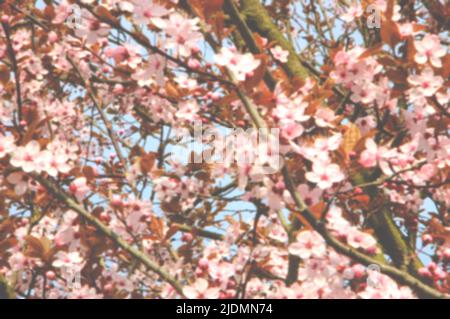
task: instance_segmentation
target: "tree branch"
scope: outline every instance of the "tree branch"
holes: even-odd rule
[[[3,299],[16,299],[16,297],[14,291],[9,285],[7,282],[5,277],[1,275],[0,276],[0,300]]]
[[[283,67],[290,77],[306,78],[308,76],[308,72],[300,62],[297,57],[297,53],[291,43],[286,38],[273,21],[271,17],[263,5],[260,0],[241,0],[241,13],[244,17],[250,29],[264,37],[266,37],[270,42],[274,42],[289,52],[288,62],[282,65]]]
[[[16,92],[17,114],[17,123],[18,127],[21,127],[22,115],[22,109],[23,105],[21,93],[20,78],[19,69],[17,64],[17,60],[15,54],[11,41],[8,24],[2,21],[2,26],[4,30],[6,39],[7,49],[10,61],[11,61],[12,71],[14,74]]]
[[[114,242],[118,246],[127,252],[140,262],[145,265],[146,268],[155,273],[164,281],[168,282],[179,294],[183,295],[182,287],[180,283],[165,270],[153,261],[144,253],[129,244],[116,233],[110,229],[86,210],[79,204],[52,182],[40,176],[35,176],[35,179],[41,183],[47,190],[47,191],[84,218],[100,232]]]

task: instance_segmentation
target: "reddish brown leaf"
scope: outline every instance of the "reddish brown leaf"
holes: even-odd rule
[[[141,170],[144,174],[148,174],[152,169],[154,165],[156,157],[156,153],[149,153],[144,155],[140,158],[140,162],[139,162]]]
[[[6,65],[1,65],[0,68],[0,82],[4,84],[6,84],[10,79],[10,72]]]
[[[393,48],[399,42],[401,38],[398,26],[396,23],[390,20],[387,20],[382,22],[381,29],[381,37],[383,42],[387,44]]]
[[[26,246],[25,255],[30,257],[39,258],[43,258],[45,254],[46,250],[42,241],[39,239],[35,237],[30,235],[25,237]]]

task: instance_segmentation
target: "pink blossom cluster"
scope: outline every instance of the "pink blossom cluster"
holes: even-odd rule
[[[331,78],[338,84],[340,84],[352,91],[351,100],[356,103],[361,103],[365,105],[369,105],[375,101],[379,101],[379,97],[386,99],[383,88],[383,82],[380,80],[378,84],[375,80],[375,76],[382,70],[382,66],[373,57],[361,58],[359,57],[364,53],[365,49],[360,47],[356,47],[346,51],[339,51],[334,58],[335,69],[331,74]],[[384,103],[379,106],[384,107]]]
[[[8,283],[18,298],[415,298],[422,284],[435,293],[448,293],[450,256],[448,217],[449,196],[448,177],[450,163],[448,65],[448,41],[443,40],[442,23],[423,7],[410,22],[401,5],[394,5],[391,18],[387,15],[388,0],[369,1],[382,12],[382,31],[363,34],[367,43],[382,41],[375,47],[364,47],[350,22],[367,17],[363,3],[354,2],[342,12],[329,7],[320,15],[325,21],[312,29],[345,20],[345,34],[337,40],[335,26],[316,34],[305,34],[311,19],[292,19],[291,26],[280,31],[309,45],[296,55],[294,47],[251,29],[252,47],[233,43],[239,30],[217,1],[187,1],[193,10],[186,10],[178,0],[158,1],[81,0],[81,24],[73,28],[68,21],[75,1],[62,0],[39,7],[28,1],[16,5],[27,14],[2,9],[0,34],[0,281]],[[379,214],[389,217],[391,229],[396,229],[401,238],[420,239],[415,246],[407,241],[408,255],[418,272],[400,269],[392,276],[393,258],[370,221]],[[281,134],[253,143],[258,130],[226,145],[223,131],[241,131],[268,126]],[[392,266],[378,272],[356,261],[355,253]],[[402,286],[399,273],[418,280],[416,285]],[[184,146],[185,138],[203,146],[195,151]],[[263,6],[271,14],[278,16],[281,6]],[[212,160],[196,162],[191,157],[209,154]],[[310,78],[290,69],[297,62]],[[194,136],[199,124],[211,134]],[[69,285],[72,274],[80,277],[80,285]],[[175,157],[177,148],[183,150],[188,160]],[[293,277],[292,260],[298,261],[298,275]],[[386,40],[385,27],[392,27],[394,33]],[[347,246],[347,252],[336,248],[336,243]],[[232,2],[240,9],[244,0]]]

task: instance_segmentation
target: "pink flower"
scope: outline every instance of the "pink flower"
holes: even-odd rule
[[[274,58],[275,59],[280,62],[283,63],[287,63],[288,61],[289,52],[285,50],[283,50],[283,48],[279,46],[276,46],[270,50]]]
[[[73,243],[76,242],[75,236],[77,232],[78,228],[79,227],[67,226],[60,226],[58,231],[54,239],[56,245],[61,247],[67,244]]]
[[[43,66],[40,58],[33,56],[26,60],[26,67],[29,73],[33,74],[37,79],[41,80],[43,79],[43,75],[47,74],[48,72]]]
[[[131,46],[127,44],[121,46],[110,48],[109,48],[105,51],[105,55],[109,58],[113,58],[116,63],[118,64],[123,63],[129,66],[130,68],[135,69],[141,63],[142,59],[135,51],[132,46]]]
[[[363,14],[363,9],[360,4],[357,4],[350,6],[347,11],[343,14],[341,16],[342,20],[343,20],[348,23],[355,21],[355,19],[361,17]]]
[[[300,122],[304,122],[309,120],[310,116],[304,114],[307,106],[307,103],[302,102],[298,104],[294,103],[290,103],[288,100],[287,103],[280,104],[273,110],[272,114],[274,118],[284,125],[292,123]]]
[[[440,88],[444,82],[443,78],[439,76],[435,76],[432,67],[426,67],[420,75],[411,75],[407,78],[409,83],[414,86],[409,93],[414,93],[420,96],[430,97],[434,95]]]
[[[191,78],[186,74],[179,74],[175,79],[175,80],[181,89],[182,88],[190,90],[193,90],[197,88],[198,88],[198,84],[196,80],[192,78]]]
[[[248,183],[250,179],[260,180],[263,175],[264,177],[264,173],[265,173],[263,169],[259,164],[255,163],[251,164],[245,163],[239,163],[238,168],[238,185],[239,189],[244,190]],[[250,156],[254,155],[252,154],[254,153],[249,152]]]
[[[28,187],[28,182],[25,178],[26,175],[22,172],[15,172],[8,175],[7,180],[10,183],[14,185],[14,190],[16,194],[20,196],[24,194],[27,191]]]
[[[351,246],[357,249],[362,249],[366,251],[372,252],[376,252],[376,247],[377,241],[369,234],[356,230],[349,232],[348,236],[347,237],[347,243]]]
[[[155,191],[158,197],[161,201],[169,201],[180,193],[180,185],[179,181],[173,178],[164,176],[159,177],[154,180],[154,185]]]
[[[235,265],[232,264],[227,262],[221,262],[217,263],[213,262],[209,264],[208,272],[212,279],[216,282],[216,281],[222,284],[226,284],[228,282],[229,278],[235,275],[236,273]]]
[[[55,12],[55,16],[53,20],[53,23],[58,24],[62,23],[74,12],[74,8],[73,5],[66,0],[62,0],[58,6],[56,8]]]
[[[66,298],[71,299],[100,299],[104,296],[101,294],[96,293],[96,289],[87,285],[85,285],[79,289],[72,289]]]
[[[200,107],[199,106],[195,100],[191,101],[187,101],[180,104],[179,109],[176,114],[176,117],[180,120],[190,122],[192,122],[199,118],[198,113],[200,111]]]
[[[374,5],[376,10],[378,10],[378,12],[386,12],[387,8],[388,1],[386,0],[374,0],[372,4]],[[392,18],[392,21],[396,21],[400,20],[401,16],[400,9],[401,11],[401,6],[396,4],[394,7]]]
[[[368,168],[376,166],[378,162],[382,159],[383,159],[383,155],[387,153],[387,149],[383,147],[379,148],[373,139],[367,139],[365,145],[366,145],[366,149],[362,152],[359,162],[364,167]]]
[[[82,23],[76,26],[75,31],[76,36],[80,37],[85,39],[87,44],[93,44],[102,39],[106,38],[109,34],[110,28],[107,24],[101,22],[94,17],[88,10],[82,9],[82,18],[81,16]]]
[[[10,163],[14,166],[22,169],[24,172],[29,173],[35,171],[39,173],[42,170],[38,162],[40,151],[40,144],[36,141],[31,141],[24,147],[22,146],[17,148],[13,153]]]
[[[13,136],[8,136],[0,135],[0,158],[2,158],[14,151],[15,147],[15,143],[14,138]]]
[[[436,95],[436,97],[438,101],[441,105],[445,105],[445,104],[449,103],[450,99],[450,92],[438,92]]]
[[[170,11],[161,5],[152,0],[145,1],[135,1],[135,7],[133,11],[135,21],[140,24],[147,24],[150,22],[158,21],[158,19],[170,13]]]
[[[358,296],[364,299],[411,299],[415,297],[410,288],[406,286],[400,286],[393,280],[389,277],[377,271],[372,270],[368,270],[368,276],[366,289],[358,293]]]
[[[376,88],[377,88],[374,84],[367,82],[361,82],[363,83],[358,83],[358,85],[353,86],[352,89],[353,94],[351,96],[351,100],[356,103],[362,102],[360,103],[368,104],[374,101],[376,97]]]
[[[304,131],[304,127],[302,125],[294,123],[290,123],[282,126],[282,136],[285,138],[289,140],[292,140],[302,135]]]
[[[356,120],[355,124],[358,125],[362,135],[366,135],[369,131],[376,127],[376,120],[373,115],[369,115],[367,116],[358,118],[358,120]]]
[[[320,258],[324,256],[326,252],[326,248],[325,241],[317,232],[313,231],[302,231],[297,235],[296,242],[292,243],[289,247],[289,253],[297,256],[303,259],[308,259],[312,257]]]
[[[119,0],[109,0],[105,3],[107,3],[112,7],[116,6],[122,11],[132,13],[135,8],[134,3],[132,3],[136,1],[129,0],[131,1]],[[95,0],[86,0],[92,3]]]
[[[321,189],[317,188],[310,189],[308,185],[306,184],[302,184],[297,187],[297,192],[301,195],[304,200],[304,201],[307,206],[313,206],[319,203],[320,199],[320,195],[321,196],[323,191]]]
[[[156,84],[160,86],[163,86],[165,82],[164,69],[166,65],[166,59],[160,55],[151,55],[149,59],[148,63],[141,68],[137,70],[135,74],[132,75],[132,78],[138,82],[139,86],[143,87],[147,87]]]
[[[202,278],[198,278],[195,283],[190,286],[184,287],[183,292],[183,293],[187,298],[192,299],[216,299],[219,297],[220,289],[218,288],[209,288],[209,285],[208,281]]]
[[[334,151],[338,149],[342,141],[342,135],[338,133],[333,135],[330,137],[318,138],[314,141],[314,145],[311,147],[305,147],[301,153],[304,157],[313,162],[317,160],[323,162],[329,162],[329,152]]]
[[[198,32],[199,28],[198,23],[200,19],[189,19],[178,13],[174,13],[169,16],[169,19],[153,19],[152,22],[159,28],[164,30],[167,34],[169,36],[165,43],[165,48],[175,50],[181,57],[188,57],[198,50],[198,42],[203,39],[202,33]]]
[[[316,112],[314,118],[315,121],[317,126],[322,127],[331,127],[335,126],[332,123],[336,118],[334,111],[328,108],[322,107],[320,107]]]
[[[414,24],[412,23],[402,23],[398,24],[400,35],[403,37],[412,36],[417,34],[419,32],[414,31]]]
[[[255,58],[251,53],[240,54],[228,48],[222,48],[220,53],[215,56],[215,60],[218,65],[222,66],[227,67],[238,81],[244,81],[247,76],[251,76],[254,70],[259,66],[261,62]]]
[[[305,174],[307,180],[317,185],[321,189],[327,189],[331,187],[335,183],[343,181],[345,177],[343,173],[341,172],[340,168],[337,164],[323,163],[325,162],[315,161],[313,165],[313,171]]]
[[[70,171],[71,167],[68,163],[68,158],[65,153],[60,152],[52,154],[50,151],[46,150],[41,152],[40,157],[40,161],[43,166],[43,170],[47,172],[50,176],[55,177],[57,176],[59,172],[65,174]]]
[[[327,225],[329,229],[341,236],[347,236],[352,226],[351,225],[342,215],[342,210],[341,208],[336,206],[332,206],[328,212],[327,215]]]
[[[430,34],[426,34],[421,41],[415,41],[416,54],[415,57],[415,62],[419,64],[425,64],[428,60],[432,65],[437,68],[441,68],[442,66],[441,58],[446,55],[446,49],[440,43],[440,38],[436,35]]]
[[[26,256],[21,252],[17,251],[12,253],[10,257],[8,258],[8,262],[11,267],[11,270],[16,271],[25,269],[29,266],[29,262],[31,258]]]
[[[89,193],[90,189],[88,185],[87,186],[87,181],[85,177],[81,177],[76,179],[70,184],[70,185],[69,189],[74,196],[79,200],[81,200]]]
[[[56,255],[56,260],[52,263],[53,267],[60,268],[64,267],[69,269],[80,270],[82,267],[83,263],[83,259],[80,254],[80,253],[76,251],[68,253],[63,251],[59,251]]]

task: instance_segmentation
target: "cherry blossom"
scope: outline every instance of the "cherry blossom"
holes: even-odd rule
[[[322,194],[322,190],[318,188],[316,188],[310,189],[308,185],[304,184],[302,184],[297,187],[297,191],[303,196],[305,204],[309,206],[313,206],[319,203],[320,197]]]
[[[408,287],[399,287],[393,280],[386,276],[382,274],[377,273],[372,275],[375,279],[372,279],[376,285],[370,285],[363,291],[359,293],[359,296],[364,299],[411,299],[415,298],[411,291]]]
[[[164,23],[160,19],[171,12],[163,6],[152,0],[152,1],[141,2],[139,1],[133,1],[134,6],[133,11],[136,22],[140,24],[147,24],[150,22],[157,21],[156,24]]]
[[[327,162],[330,160],[329,153],[338,149],[341,143],[342,139],[342,134],[335,134],[327,138],[318,138],[315,140],[313,145],[309,145],[299,150],[299,153],[309,160],[313,162],[317,160],[323,162]]]
[[[15,147],[15,141],[13,136],[6,136],[0,135],[0,158],[4,157],[10,153],[14,151]]]
[[[219,296],[219,291],[221,291],[217,288],[213,288],[209,287],[208,281],[202,278],[198,278],[191,286],[188,286],[184,287],[183,292],[186,297],[190,299],[217,299]]]
[[[344,21],[348,23],[352,22],[357,18],[361,17],[363,14],[363,9],[361,5],[360,4],[356,4],[351,6],[350,6],[345,13],[340,16]]]
[[[198,117],[197,113],[199,112],[200,108],[197,103],[189,102],[185,102],[180,105],[180,108],[176,115],[178,119],[182,120],[183,121],[187,121],[192,122],[199,118]]]
[[[331,110],[327,108],[322,107],[320,108],[319,108],[315,114],[315,118],[314,119],[317,126],[322,127],[333,127],[333,122],[336,118],[335,113]]]
[[[275,60],[276,60],[282,63],[287,63],[288,61],[289,52],[285,50],[283,50],[283,48],[279,46],[276,46],[270,50]]]
[[[71,192],[77,199],[82,200],[90,190],[89,186],[87,185],[87,181],[85,177],[80,177],[76,179],[70,184],[70,188],[69,188]]]
[[[313,169],[311,172],[307,172],[305,175],[308,181],[317,185],[322,190],[330,188],[334,184],[343,181],[345,177],[340,168],[337,164],[330,163],[317,161],[313,163]]]
[[[68,173],[72,167],[67,163],[69,159],[64,153],[60,153],[52,154],[50,151],[46,150],[40,153],[40,158],[44,165],[43,170],[47,172],[51,176],[56,177],[60,173]]]
[[[41,149],[40,144],[36,141],[31,141],[25,146],[17,147],[13,153],[10,161],[12,165],[16,167],[21,168],[24,172],[29,173],[34,171],[39,172],[42,170],[42,166],[39,160]]]
[[[375,0],[373,3],[379,11],[380,12],[386,12],[386,11],[388,7],[388,1],[386,0]],[[397,21],[400,20],[401,16],[400,12],[401,8],[399,5],[395,4],[393,8],[393,12],[392,19],[393,21]]]
[[[407,82],[414,86],[410,90],[410,96],[418,96],[418,98],[423,96],[425,97],[429,97],[435,94],[439,90],[443,83],[443,79],[439,76],[434,76],[433,68],[426,67],[419,76],[418,74],[415,75],[410,75]],[[412,100],[416,100],[417,98],[413,98]]]
[[[352,87],[353,93],[351,99],[352,101],[357,103],[360,102],[366,104],[368,104],[375,100],[376,96],[375,94],[375,90],[376,86],[371,83],[365,83],[362,85],[356,85]]]
[[[198,50],[198,42],[202,40],[203,38],[202,34],[197,31],[199,30],[198,23],[198,19],[189,19],[178,13],[171,13],[168,19],[153,19],[152,22],[159,28],[163,29],[170,37],[166,44],[166,49],[172,49],[181,56],[187,57]]]
[[[289,252],[290,254],[298,256],[303,259],[307,259],[313,257],[321,257],[325,254],[326,250],[325,241],[318,233],[310,231],[303,231],[298,234],[296,238],[296,242],[295,242],[289,246]]]
[[[351,225],[343,216],[343,212],[341,208],[334,206],[330,208],[327,214],[327,224],[330,229],[338,234],[340,238],[346,240],[350,246],[358,249],[362,249],[372,254],[378,250],[376,246],[377,242],[369,233],[365,233],[360,230],[355,226]]]
[[[222,48],[221,52],[215,55],[215,60],[218,65],[226,67],[230,69],[235,78],[239,81],[244,81],[247,76],[251,76],[254,70],[259,66],[261,62],[253,57],[253,55],[249,53],[244,54],[240,54],[231,49],[227,48]]]
[[[361,156],[359,162],[362,166],[367,167],[373,167],[375,166],[388,155],[388,150],[384,147],[378,147],[378,146],[373,139],[367,139],[365,144],[366,148],[361,154]]]
[[[99,299],[103,297],[103,295],[96,292],[95,288],[85,285],[79,289],[75,289],[70,292],[68,296],[69,299]]]
[[[117,64],[123,63],[133,69],[136,69],[139,64],[141,63],[142,59],[135,51],[135,48],[129,45],[120,46],[109,48],[105,50],[105,55],[109,58],[113,58]]]
[[[14,190],[16,194],[20,196],[24,194],[28,189],[28,182],[25,178],[26,176],[24,173],[20,172],[15,172],[8,175],[7,180],[10,183],[14,185]]]
[[[79,37],[85,39],[87,44],[93,44],[104,37],[108,35],[111,29],[106,24],[99,21],[94,17],[91,13],[84,9],[82,9],[81,19],[82,23],[75,28],[75,34]]]
[[[432,66],[438,68],[442,67],[441,58],[446,55],[446,49],[440,44],[440,40],[438,36],[429,34],[426,34],[421,41],[415,41],[416,54],[415,55],[415,61],[419,64],[425,64],[428,60]]]
[[[62,252],[58,252],[56,256],[55,255],[56,258],[52,265],[57,268],[65,267],[69,270],[72,270],[79,271],[83,265],[83,259],[79,252],[68,252],[70,253]]]
[[[349,245],[355,248],[360,248],[367,251],[372,252],[376,251],[376,241],[371,235],[363,233],[364,232],[350,232],[348,236],[347,237],[347,241]]]
[[[141,68],[134,74],[133,74],[132,78],[137,81],[140,86],[149,86],[153,84],[163,85],[165,83],[165,79],[163,71],[166,63],[165,59],[159,55],[154,55],[149,57],[149,62]]]

